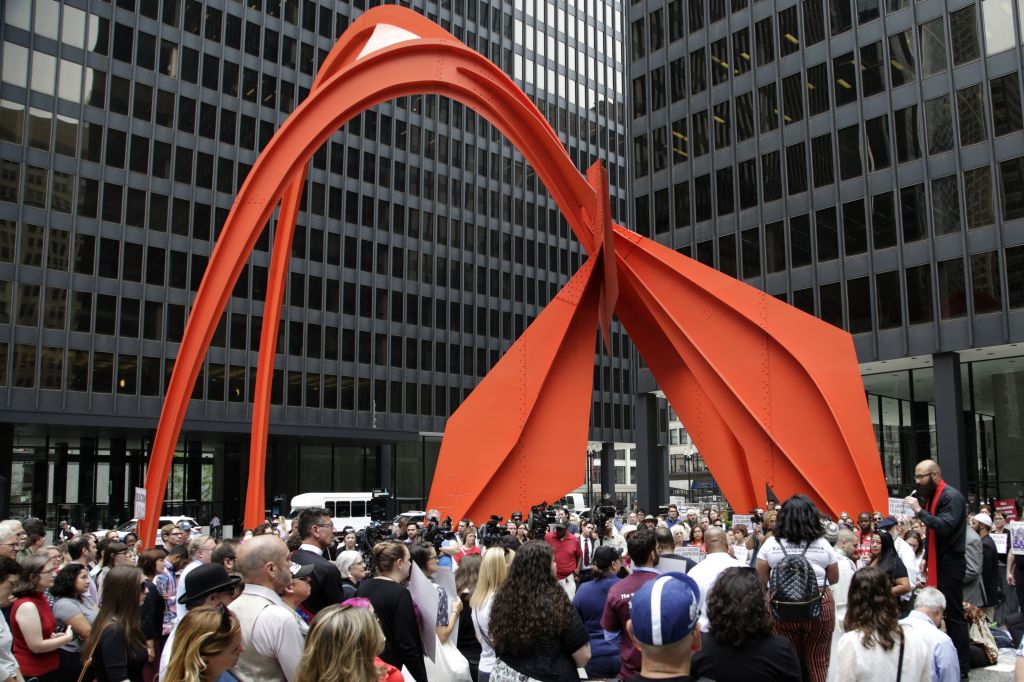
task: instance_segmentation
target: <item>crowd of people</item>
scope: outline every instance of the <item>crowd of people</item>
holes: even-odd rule
[[[747,523],[732,523],[714,510],[668,508],[660,517],[638,510],[591,520],[560,509],[547,529],[515,521],[478,527],[465,518],[449,533],[436,533],[440,515],[429,511],[423,527],[402,517],[371,548],[351,528],[338,534],[327,509],[305,509],[289,524],[268,525],[233,541],[167,524],[152,548],[132,534],[80,532],[65,522],[50,536],[39,519],[0,521],[0,681],[261,682],[520,682],[588,679],[846,681],[861,680],[954,681],[966,676],[972,665],[992,664],[997,645],[1021,638],[990,627],[994,619],[1021,621],[1013,591],[1024,570],[992,537],[1005,532],[1005,517],[984,506],[971,515],[961,493],[945,483],[935,462],[925,461],[914,472],[920,498],[908,498],[905,518],[868,511],[828,518],[803,494],[757,511]],[[1018,651],[1017,680],[1024,682],[1024,648]]]

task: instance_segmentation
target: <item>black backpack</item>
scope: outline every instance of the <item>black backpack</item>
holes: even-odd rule
[[[772,570],[769,581],[769,595],[771,608],[774,616],[778,621],[787,622],[815,620],[821,615],[823,592],[818,586],[813,567],[805,557],[809,543],[800,554],[789,555],[781,541],[777,541],[785,556]]]

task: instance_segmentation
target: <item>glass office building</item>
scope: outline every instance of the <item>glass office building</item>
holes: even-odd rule
[[[1005,0],[631,0],[628,33],[631,219],[639,232],[853,333],[888,482],[893,491],[909,491],[914,463],[925,456],[937,456],[949,480],[981,498],[1012,497],[1024,493],[1024,460],[1020,458],[1024,341],[1024,124],[1021,107],[1023,1]]]
[[[191,303],[235,194],[263,146],[310,88],[318,64],[365,4],[290,0],[7,0],[0,11],[0,462],[13,514],[65,518],[94,527],[131,516],[131,488],[144,480],[147,452]],[[424,505],[446,418],[578,267],[584,254],[534,172],[494,128],[458,102],[423,94],[380,105],[347,124],[313,157],[294,242],[274,376],[267,481],[267,503],[287,513],[287,498],[301,491],[391,489],[403,510]],[[609,165],[614,214],[627,211],[622,11],[607,0],[579,2],[446,0],[412,5],[513,75],[553,124],[580,169],[601,158]],[[168,487],[167,511],[202,515],[216,510],[227,524],[241,515],[256,364],[273,224],[260,239],[232,295],[193,395]],[[601,442],[631,440],[634,373],[625,336],[616,327],[613,355],[596,354],[591,439]]]

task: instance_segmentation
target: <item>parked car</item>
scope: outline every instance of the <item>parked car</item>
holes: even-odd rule
[[[193,517],[185,516],[161,516],[158,525],[158,529],[168,524],[175,524],[190,534],[190,539],[196,537],[202,533],[202,529],[200,525]],[[136,533],[138,523],[138,519],[132,519],[117,526],[113,529],[118,533],[118,537],[121,541],[129,532]],[[99,540],[109,531],[105,530],[98,530],[93,533]],[[159,543],[159,530],[158,535],[151,540],[146,546],[153,546]]]

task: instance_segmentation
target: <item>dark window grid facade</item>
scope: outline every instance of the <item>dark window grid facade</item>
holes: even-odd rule
[[[429,383],[411,383],[408,376],[436,379],[443,373],[435,372],[431,377],[429,371],[409,369],[410,360],[403,360],[399,368],[380,368],[379,350],[386,346],[389,355],[396,341],[437,344],[439,341],[419,338],[424,332],[412,324],[405,325],[414,338],[398,337],[388,332],[397,327],[376,310],[371,314],[360,305],[356,315],[309,312],[305,307],[288,307],[283,320],[279,339],[278,378],[275,378],[275,401],[285,408],[298,407],[298,403],[308,407],[319,401],[325,414],[334,400],[327,397],[315,397],[318,389],[322,396],[329,396],[328,387],[335,383],[339,392],[337,400],[341,412],[349,394],[358,412],[376,412],[375,419],[398,404],[393,394],[405,392],[407,398],[418,388],[420,395],[416,400],[403,400],[402,410],[409,410],[411,401],[419,402],[419,407],[409,412],[421,415],[420,424],[436,428],[437,418],[454,409],[456,403],[508,345],[511,328],[522,329],[567,278],[569,264],[572,268],[580,264],[579,246],[570,241],[564,221],[556,220],[550,200],[546,202],[529,178],[532,173],[527,170],[525,183],[519,178],[514,198],[507,198],[501,190],[509,182],[505,168],[514,166],[510,146],[489,141],[498,137],[484,122],[467,110],[457,112],[463,123],[461,129],[444,120],[456,116],[456,109],[462,106],[428,94],[421,98],[409,98],[397,105],[382,105],[377,112],[359,117],[355,123],[358,130],[335,135],[338,155],[345,154],[347,163],[352,150],[363,156],[358,159],[366,173],[367,159],[374,159],[370,165],[376,165],[376,157],[368,156],[369,151],[376,151],[378,143],[400,145],[390,159],[396,169],[399,163],[406,164],[406,173],[416,164],[423,179],[462,175],[467,181],[465,184],[488,204],[502,203],[502,211],[474,215],[464,189],[463,202],[467,210],[461,214],[457,209],[450,220],[465,230],[473,229],[489,238],[494,230],[486,227],[494,218],[503,218],[503,234],[508,240],[512,227],[521,230],[523,212],[527,214],[526,223],[538,223],[527,230],[525,238],[516,238],[516,272],[500,271],[509,269],[501,241],[492,238],[482,259],[468,248],[461,255],[457,244],[463,240],[449,239],[450,246],[413,238],[402,239],[365,226],[380,224],[383,206],[385,211],[399,207],[404,214],[419,210],[425,216],[432,210],[438,212],[442,197],[455,195],[455,189],[426,183],[415,191],[407,191],[408,208],[401,207],[400,195],[379,186],[379,177],[355,174],[355,178],[342,177],[346,199],[353,193],[360,201],[359,222],[343,220],[341,215],[332,215],[327,208],[328,216],[322,217],[319,211],[308,209],[300,215],[300,226],[318,224],[308,232],[319,229],[319,240],[340,234],[341,241],[353,237],[360,250],[369,242],[375,252],[382,247],[389,248],[392,253],[404,251],[441,260],[462,256],[462,267],[473,267],[490,281],[495,273],[506,298],[481,297],[466,290],[461,297],[469,302],[468,309],[485,322],[482,330],[475,320],[471,329],[475,332],[454,335],[450,329],[439,328],[433,336],[446,340],[462,335],[462,343],[444,343],[444,349],[450,352],[444,364],[451,365],[451,357],[461,352],[464,357],[469,350],[473,356],[473,371],[457,378],[456,386],[440,387],[446,395]],[[82,155],[80,146],[74,153],[59,153],[54,135],[44,150],[37,150],[27,143],[29,135],[24,114],[22,128],[16,133],[23,145],[5,144],[0,148],[6,161],[24,159],[26,163],[18,164],[13,194],[17,196],[29,187],[25,169],[42,169],[55,177],[57,173],[66,173],[74,179],[94,176],[94,186],[79,186],[78,203],[92,204],[79,211],[73,186],[69,198],[61,200],[73,207],[64,213],[51,207],[50,218],[43,210],[46,202],[33,215],[34,208],[17,209],[15,204],[0,204],[6,218],[14,223],[14,239],[16,240],[22,225],[40,224],[65,231],[74,245],[79,235],[93,238],[93,249],[98,249],[104,239],[116,241],[122,239],[126,255],[129,243],[146,255],[163,250],[167,255],[153,262],[162,261],[168,270],[178,263],[190,269],[183,279],[186,284],[170,285],[171,272],[162,273],[161,279],[170,283],[162,287],[145,282],[150,275],[150,263],[146,262],[143,274],[139,272],[140,283],[125,282],[94,273],[91,279],[77,271],[75,264],[67,274],[53,273],[49,267],[40,268],[43,279],[49,283],[49,288],[66,291],[66,330],[43,330],[48,339],[36,352],[40,356],[46,350],[47,357],[55,354],[50,351],[67,345],[62,362],[69,377],[61,377],[60,386],[67,391],[68,400],[75,402],[77,388],[69,388],[73,367],[81,369],[81,360],[85,357],[88,389],[93,389],[93,381],[98,381],[99,390],[82,391],[84,399],[80,403],[117,400],[120,407],[134,406],[134,395],[140,395],[138,415],[153,411],[144,409],[145,398],[152,396],[154,380],[162,387],[166,377],[158,381],[154,379],[155,362],[161,366],[161,373],[167,373],[168,358],[174,354],[174,342],[145,338],[145,330],[134,335],[142,340],[134,342],[132,333],[121,339],[104,332],[96,333],[95,326],[90,323],[91,336],[71,331],[70,310],[76,295],[90,295],[90,305],[98,307],[101,299],[104,311],[102,325],[108,325],[108,317],[115,317],[114,328],[120,336],[122,329],[131,328],[133,324],[144,327],[147,324],[147,312],[159,317],[165,331],[172,325],[180,327],[200,271],[195,263],[205,264],[219,223],[226,215],[233,189],[195,187],[195,179],[202,169],[199,167],[202,153],[219,163],[233,154],[236,159],[231,165],[238,165],[237,176],[232,178],[234,186],[242,180],[249,164],[256,159],[256,149],[264,140],[254,141],[253,148],[236,148],[221,139],[223,133],[200,133],[198,121],[184,127],[195,131],[194,134],[181,131],[182,102],[188,104],[188,110],[195,111],[198,119],[205,105],[215,107],[219,129],[223,130],[225,111],[236,116],[235,125],[245,116],[272,124],[271,130],[284,119],[284,113],[227,95],[203,83],[202,74],[197,75],[198,84],[188,83],[182,73],[177,79],[163,73],[151,74],[132,67],[112,56],[108,61],[94,53],[81,54],[87,69],[94,69],[96,74],[106,72],[105,87],[113,88],[114,78],[125,79],[131,102],[128,116],[111,114],[108,97],[101,96],[96,105],[73,105],[59,96],[49,99],[56,104],[53,109],[76,120],[101,125],[100,139],[109,143],[113,131],[116,138],[122,132],[127,143],[137,131],[157,142],[167,143],[173,150],[167,178],[152,178],[150,173],[132,170],[130,145],[124,153],[124,161],[103,150],[100,160],[75,159]],[[222,328],[229,329],[233,316],[246,320],[239,325],[248,328],[248,351],[237,349],[219,328],[196,392],[202,394],[207,417],[221,417],[226,411],[238,417],[240,406],[231,406],[240,391],[251,394],[255,374],[255,337],[258,333],[263,305],[256,299],[250,303],[247,296],[233,297],[225,314]],[[186,45],[195,45],[202,57],[213,55],[227,65],[231,56],[242,56],[242,68],[255,67],[261,81],[266,75],[276,78],[284,75],[299,81],[300,91],[297,94],[303,96],[307,85],[312,82],[306,70],[297,75],[287,68],[276,69],[272,62],[246,56],[244,51],[191,37],[183,25],[177,33],[169,23],[147,23],[147,17],[128,13],[97,2],[95,8],[89,7],[109,22],[126,27],[137,21],[136,31],[153,30],[160,40],[179,40]],[[595,395],[614,404],[599,404],[595,409],[595,421],[621,428],[632,428],[631,414],[624,399],[631,381],[626,340],[616,343],[621,349],[614,360],[605,360],[605,372],[594,373],[600,383],[606,374],[616,378],[595,386]],[[355,347],[353,355],[358,358],[363,352],[361,346],[372,345],[369,364],[358,361],[297,359],[289,346],[294,343],[293,336],[303,335],[307,345],[311,336],[326,339],[333,317],[342,327],[333,329],[344,334],[345,330],[352,330]],[[200,206],[209,215],[209,236],[195,234],[194,225],[176,234],[173,225],[166,225],[163,232],[154,229],[133,229],[134,225],[125,226],[132,202],[138,203],[141,192],[146,212],[152,212],[155,201],[167,220],[174,224],[177,207],[190,219],[194,221]],[[314,261],[311,250],[307,256],[292,258],[292,272],[308,273],[309,280],[320,278],[324,283],[321,292],[328,299],[327,289],[333,285],[340,292],[346,285],[365,282],[368,273],[342,266],[325,264],[321,261]],[[481,145],[484,147],[484,158],[491,167],[498,161],[504,170],[495,173],[494,169],[481,176],[480,173],[460,173],[452,168],[461,165],[464,169],[467,165],[465,158],[455,163],[453,150],[457,144],[466,150],[479,155]],[[397,133],[407,135],[417,127],[422,138],[430,134],[453,146],[446,148],[446,153],[425,151],[415,155],[410,142],[410,152],[405,151]],[[317,182],[322,195],[329,185],[337,184],[339,174],[332,162],[330,175],[326,158],[321,168],[314,159],[305,197],[308,206],[311,197],[317,198]],[[137,116],[135,101],[138,90],[151,86],[153,99],[150,101],[154,109],[160,104],[157,95],[162,91],[170,94],[170,110],[162,124],[157,121],[161,113],[153,111]],[[389,275],[374,275],[374,279],[383,281],[374,290],[410,296],[409,290],[423,291],[423,279],[413,282],[394,280]],[[572,114],[576,124],[568,127],[568,116],[551,117],[561,131],[570,133],[569,142],[586,131],[592,143],[592,130],[599,127],[591,123],[584,125],[585,117]],[[27,90],[32,90],[31,72],[26,76],[26,83],[12,85],[5,80],[1,98],[14,104],[13,111],[28,98]],[[188,178],[194,180],[193,184],[184,183],[184,172],[179,179],[176,154],[186,143],[196,152],[193,161],[195,169],[189,163]],[[245,273],[245,278],[257,276],[256,269],[266,267],[268,239],[261,239],[261,248],[255,252]],[[527,288],[519,283],[539,284],[536,302],[525,306],[509,302],[522,300],[521,291]],[[116,205],[108,198],[117,196],[119,186],[126,190],[115,204],[124,212],[121,220],[111,218],[115,212],[104,215],[106,207]],[[17,282],[27,275],[32,280],[32,266],[22,266],[19,260],[14,260],[16,271],[10,282]],[[26,44],[30,33],[18,30],[4,31],[4,41],[25,39]],[[366,393],[371,390],[375,401],[388,401],[388,408],[377,405],[369,409],[364,408]],[[432,302],[434,305],[448,294],[442,288],[436,288],[437,298],[420,296],[421,303]],[[77,53],[66,45],[57,45],[58,55],[69,54],[68,63],[73,63]],[[333,41],[329,38],[313,39],[315,50],[327,49]],[[296,373],[303,377],[298,392],[305,393],[300,400],[293,398]],[[13,342],[26,326],[11,323]],[[395,136],[385,139],[383,120],[390,115],[388,125]],[[95,51],[111,53],[114,38],[108,36],[105,47]],[[504,281],[515,282],[520,295],[508,296],[510,285]],[[12,350],[4,359],[4,368],[16,361]],[[614,140],[614,134],[603,133],[597,136],[598,141]],[[443,157],[452,160],[446,170],[440,163],[432,163]],[[94,270],[102,265],[100,255],[92,256]],[[514,212],[515,225],[509,227],[512,220],[507,214],[509,204]],[[425,116],[417,116],[415,109],[419,103],[425,111]],[[614,418],[602,419],[612,406],[614,408]],[[53,335],[67,337],[67,341],[57,344]],[[329,153],[322,155],[329,159],[337,150],[331,144]],[[42,389],[41,377],[29,383]],[[242,140],[242,131],[231,137],[229,141]],[[589,165],[590,159],[580,156],[581,166]],[[119,275],[127,265],[113,265]],[[255,284],[242,285],[246,291],[254,291]],[[559,237],[545,240],[545,231]],[[294,411],[289,410],[285,419],[292,421]],[[39,41],[40,50],[47,49],[46,41]],[[263,29],[276,26],[271,18]],[[47,288],[40,284],[42,302]],[[527,265],[523,265],[521,252],[525,250]],[[593,143],[586,150],[593,158]],[[123,312],[138,307],[138,314]],[[76,376],[74,385],[81,386],[81,378]],[[260,122],[252,126],[259,135]],[[371,389],[364,381],[372,377]],[[551,114],[560,109],[552,104]],[[344,345],[338,354],[341,358],[345,352]],[[538,263],[532,267],[528,266],[529,260]],[[300,321],[301,327],[294,327],[292,323]],[[47,385],[57,387],[51,378]],[[539,253],[543,250],[549,254],[546,258]],[[617,333],[616,342],[625,338]],[[33,92],[33,104],[39,95]],[[437,198],[436,204],[425,198]],[[396,285],[408,285],[396,291]],[[147,304],[154,306],[153,310],[146,310]],[[563,102],[561,111],[569,109]],[[368,132],[372,123],[376,131]],[[612,187],[613,194],[622,190]],[[615,106],[606,108],[612,114]],[[39,389],[37,395],[48,395]],[[483,204],[474,197],[474,204]],[[295,37],[308,38],[305,33]],[[437,404],[447,402],[443,409]],[[375,213],[371,220],[366,214]],[[611,389],[612,383],[621,388]],[[178,254],[177,260],[172,259],[174,253]],[[496,326],[494,312],[498,312]],[[615,164],[610,164],[614,175]],[[424,163],[424,154],[430,159]],[[546,268],[542,262],[551,262]],[[437,115],[442,109],[445,116]],[[622,143],[615,146],[621,151]],[[433,407],[424,408],[425,402]]]
[[[933,184],[949,174],[958,180],[955,185],[958,196],[957,209],[965,222],[967,213],[986,213],[982,210],[975,210],[967,203],[974,197],[969,198],[961,182],[960,167],[970,165],[967,170],[975,170],[975,163],[988,162],[990,165],[993,157],[999,158],[993,150],[1014,138],[996,138],[992,131],[996,121],[990,117],[991,109],[984,111],[988,129],[982,149],[992,155],[977,156],[976,148],[967,151],[976,155],[963,154],[964,160],[960,164],[961,154],[946,154],[940,151],[932,156],[942,158],[943,156],[957,159],[955,166],[941,164],[926,178],[925,164],[920,161],[900,165],[897,161],[895,112],[904,102],[916,104],[915,118],[921,127],[918,130],[918,144],[922,146],[919,156],[923,160],[929,151],[925,137],[931,133],[924,121],[923,103],[920,100],[935,92],[935,77],[927,84],[922,84],[919,77],[913,93],[909,99],[900,99],[908,96],[902,94],[898,88],[892,94],[868,100],[853,107],[846,107],[847,110],[863,108],[865,113],[856,112],[851,116],[847,111],[837,111],[833,102],[835,98],[830,94],[828,108],[832,113],[824,117],[814,116],[808,121],[808,139],[826,132],[832,136],[830,147],[835,149],[837,131],[847,119],[852,123],[858,123],[858,145],[861,151],[861,163],[866,164],[869,161],[872,150],[867,139],[867,122],[872,112],[879,116],[885,116],[883,130],[889,135],[889,162],[876,171],[869,173],[865,164],[860,174],[853,177],[869,176],[859,181],[853,180],[853,186],[860,184],[867,222],[865,232],[873,237],[876,228],[872,219],[872,209],[873,198],[881,198],[884,193],[877,190],[887,188],[894,192],[891,204],[896,208],[894,215],[884,223],[890,223],[893,235],[884,237],[881,242],[886,243],[892,239],[893,246],[903,246],[907,224],[901,211],[901,189],[906,190],[920,183],[926,196],[925,204],[928,215],[924,217],[924,231],[920,237],[913,236],[908,247],[918,252],[903,257],[902,253],[906,249],[882,247],[886,254],[875,254],[879,247],[869,240],[863,250],[867,255],[842,257],[843,245],[840,244],[839,261],[815,268],[805,268],[809,274],[793,273],[793,245],[791,241],[790,223],[792,219],[809,213],[811,221],[811,231],[815,231],[814,212],[833,207],[838,211],[843,203],[856,195],[850,192],[851,181],[842,182],[840,179],[840,158],[836,156],[832,164],[837,179],[833,183],[826,183],[834,188],[836,184],[843,184],[841,199],[836,190],[828,191],[814,190],[813,205],[806,201],[786,200],[784,212],[772,211],[768,215],[758,213],[771,207],[762,206],[759,211],[749,211],[740,218],[741,228],[732,236],[735,223],[735,214],[741,210],[736,206],[725,219],[717,215],[717,235],[710,230],[692,226],[694,216],[689,214],[696,212],[695,206],[700,199],[687,193],[685,201],[677,202],[671,201],[672,205],[661,211],[661,215],[672,215],[669,242],[684,253],[702,259],[700,255],[712,253],[712,263],[727,271],[736,267],[735,252],[731,250],[739,244],[739,257],[742,258],[742,233],[753,227],[756,228],[759,239],[757,252],[761,260],[756,267],[763,274],[768,260],[767,249],[769,248],[764,234],[765,227],[777,219],[782,219],[785,226],[782,257],[784,265],[779,271],[790,272],[791,275],[780,280],[777,275],[775,281],[766,285],[769,291],[788,299],[799,307],[805,307],[807,298],[801,294],[812,293],[810,312],[815,312],[825,318],[821,297],[822,287],[828,287],[829,279],[839,283],[842,289],[847,289],[842,299],[846,299],[849,287],[843,286],[848,278],[859,281],[865,277],[868,283],[867,291],[867,301],[871,326],[864,329],[863,321],[851,325],[848,299],[842,301],[845,305],[845,317],[841,310],[839,318],[848,329],[851,326],[863,330],[893,328],[893,319],[899,319],[899,325],[906,325],[907,321],[920,319],[921,312],[915,314],[908,312],[906,277],[909,271],[914,271],[914,280],[919,280],[917,271],[922,264],[922,259],[929,261],[930,279],[937,278],[937,262],[941,260],[939,254],[949,253],[949,236],[944,241],[944,244],[935,244],[936,234],[927,227],[936,220],[929,220],[936,200]],[[680,169],[674,163],[665,174],[656,168],[646,181],[643,176],[634,179],[634,186],[638,195],[634,205],[637,214],[644,213],[645,208],[655,216],[655,224],[660,211],[656,205],[659,192],[661,196],[674,198],[677,184],[669,180],[668,192],[662,190],[663,176],[680,179],[691,187],[696,185],[695,179],[710,175],[710,181],[704,185],[717,190],[718,183],[714,181],[716,172],[721,168],[711,169],[710,164],[698,167],[699,159],[693,159],[688,178],[686,160]],[[638,137],[638,131],[642,134],[649,134],[652,127],[662,125],[671,126],[672,122],[687,118],[688,111],[696,108],[714,110],[707,98],[707,93],[701,93],[695,97],[691,96],[688,103],[678,102],[666,106],[668,124],[665,117],[658,117],[660,112],[649,113],[634,119],[633,136]],[[955,57],[945,56],[947,67],[937,72],[945,75],[938,78],[939,81],[944,81],[948,88],[945,93],[952,100],[955,97],[955,90],[968,82],[960,77],[969,73],[977,72],[980,54],[971,58],[969,49],[966,51],[967,59],[961,57],[965,53],[962,48]],[[969,251],[978,259],[993,251],[999,252],[999,235],[1009,228],[970,230],[971,234],[967,234],[968,230],[959,229],[960,254]],[[877,43],[883,50],[883,55],[888,57],[887,44],[890,41],[876,38],[875,34],[859,29],[860,46],[836,44],[833,53],[851,52],[855,58],[855,65],[861,65],[854,71],[863,74],[863,48]],[[1007,220],[1015,220],[1013,208],[1015,201],[1003,197],[996,185],[999,179],[991,178],[994,196],[991,197],[996,213],[1000,215],[994,219],[981,218],[978,228],[997,222],[1001,225],[1005,216]],[[950,319],[967,315],[966,291],[972,288],[971,274],[964,265],[965,286],[960,295],[965,298],[961,313],[948,316],[942,312],[944,309],[939,300],[929,301],[928,305],[917,302],[918,311],[929,310],[930,320]],[[745,144],[735,143],[726,146],[727,152],[721,155],[715,153],[714,157],[723,156],[727,162],[733,163],[733,176],[742,177],[740,171],[744,157],[750,155],[750,152],[740,150]],[[952,145],[956,150],[973,145],[974,143],[960,144],[963,135],[957,127],[963,119],[962,114],[958,120],[959,110],[950,105],[950,130],[948,135],[953,141]],[[890,284],[894,281],[902,282],[899,300],[894,311],[892,302],[878,298],[878,281]],[[784,178],[788,169],[785,163],[785,148],[801,141],[785,129],[785,144],[779,141],[773,144],[784,149],[776,149],[781,158],[780,171]],[[723,97],[717,90],[725,89],[726,92],[750,85],[740,85],[751,81],[745,74],[731,79],[732,86],[719,85],[711,92],[715,101]],[[979,80],[985,87],[984,106],[991,107],[992,98],[989,85],[992,79],[988,77],[988,63],[993,60],[989,59],[980,59],[985,71]],[[661,63],[655,58],[641,60],[641,63],[634,63],[631,74],[644,73],[658,67],[654,65]],[[756,135],[751,143],[746,143],[747,147],[753,146],[756,151],[753,157],[756,160],[765,153],[765,147],[760,145]],[[812,164],[808,163],[804,182],[810,188],[814,182]],[[693,54],[687,41],[695,37],[692,33],[683,43],[677,54]],[[931,293],[938,299],[941,292],[940,282],[930,281]],[[836,222],[837,239],[843,241],[844,230],[841,224],[843,222],[839,215]],[[629,169],[636,174],[636,155],[637,145],[630,145],[633,153]],[[891,350],[871,348],[869,353],[862,353],[865,357],[875,357],[882,352],[891,352]],[[682,220],[674,214],[680,203],[688,214]],[[720,251],[724,239],[725,246],[728,248],[724,269]],[[912,41],[920,41],[919,26],[910,31]],[[949,35],[944,32],[949,20],[943,18],[943,38],[946,40],[946,48],[949,48]],[[982,40],[977,23],[981,20],[975,16],[975,42]],[[708,204],[714,210],[720,205],[716,197],[709,197]],[[781,122],[777,126],[782,128],[793,128],[799,135],[800,127]],[[785,73],[781,77],[775,76],[776,87],[780,90],[782,82],[786,79]],[[991,304],[973,306],[975,309],[992,311]],[[810,94],[807,95],[804,116],[810,112]],[[815,117],[832,123],[832,129],[814,120]],[[676,53],[672,52],[673,45],[669,45],[667,59],[671,61]],[[1007,165],[1016,167],[1015,159],[1003,159]],[[737,31],[735,16],[729,28],[734,33]],[[996,290],[1005,291],[1005,278],[1002,285],[997,282]],[[813,48],[806,52],[817,54],[825,48]],[[833,59],[833,55],[824,55],[827,70],[829,61]],[[955,71],[950,72],[948,60],[952,57]],[[714,136],[709,134],[709,148],[713,148]],[[884,105],[871,107],[874,101],[882,101]],[[648,164],[657,152],[650,150]],[[756,84],[761,85],[760,73],[756,74]],[[974,64],[968,68],[958,68],[960,64]],[[962,9],[961,15],[971,10],[971,6]],[[634,8],[631,20],[635,21],[637,9]],[[696,35],[696,44],[701,42],[701,34]],[[858,310],[864,310],[863,302],[857,305]],[[920,51],[915,46],[913,54],[920,55]],[[863,83],[860,79],[855,85],[859,89]],[[1002,70],[1012,69],[1014,65],[1004,66]],[[1005,312],[1005,295],[1000,298],[1004,301],[1002,309]],[[779,64],[778,56],[770,64]],[[804,56],[808,61],[819,57]],[[810,147],[811,139],[802,140]],[[763,190],[763,183],[759,183],[758,192]],[[766,282],[763,279],[755,279],[754,283]],[[810,73],[802,68],[797,73]],[[638,221],[639,226],[645,224],[642,218]],[[883,71],[882,75],[887,80],[889,75]],[[819,263],[817,254],[812,262]],[[978,162],[969,161],[970,158],[980,159]],[[781,92],[777,101],[782,104]],[[798,191],[798,197],[807,196]],[[896,280],[891,279],[894,272],[897,276]],[[1019,89],[1019,79],[1014,80]],[[831,200],[826,197],[830,194],[834,197]],[[787,196],[783,189],[781,197]],[[972,291],[972,300],[977,293]],[[885,176],[889,176],[889,181],[885,182]],[[659,231],[656,224],[653,231]],[[713,254],[719,252],[716,260]],[[1016,48],[1011,51],[1016,56]],[[882,29],[883,32],[894,29]],[[707,39],[713,43],[713,37]],[[763,164],[759,164],[763,173]],[[898,185],[896,180],[898,167]],[[741,194],[744,188],[738,188]],[[968,237],[972,237],[968,246]],[[766,71],[768,66],[760,70]],[[634,97],[635,90],[630,93]],[[781,205],[781,201],[773,202]],[[713,158],[709,152],[708,158]],[[962,45],[963,39],[958,41]],[[1010,135],[1017,135],[1011,131]],[[760,117],[754,114],[755,119]],[[733,104],[736,100],[731,98]],[[820,245],[814,247],[820,249]]]

